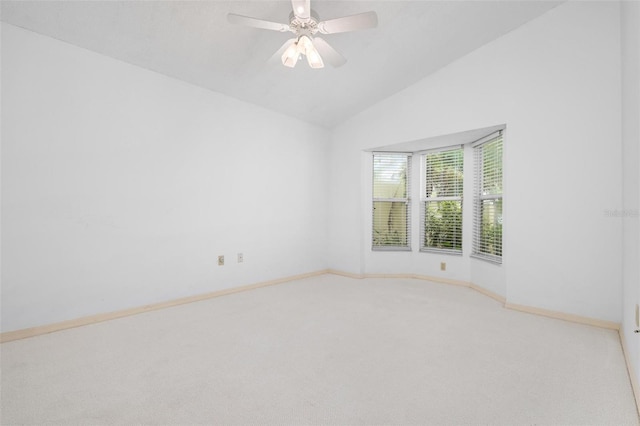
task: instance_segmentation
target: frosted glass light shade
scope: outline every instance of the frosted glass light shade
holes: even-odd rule
[[[286,49],[282,57],[282,61],[283,65],[288,66],[286,67],[294,68],[297,62],[299,57],[298,46],[298,42],[294,42]]]

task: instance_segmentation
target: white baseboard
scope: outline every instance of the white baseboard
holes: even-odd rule
[[[502,296],[468,281],[457,280],[439,277],[415,274],[356,274],[332,269],[328,269],[328,273],[356,279],[373,278],[385,278],[408,279],[416,279],[429,281],[439,283],[468,287],[494,299],[503,304],[505,303],[505,298]]]
[[[208,299],[255,289],[287,282],[311,277],[328,273],[328,269],[313,272],[291,276],[273,280],[237,287],[187,297],[118,311],[105,313],[83,317],[56,323],[1,333],[0,334],[0,343],[2,343],[55,332],[68,329],[97,323],[138,314]]]
[[[505,308],[523,312],[572,322],[609,329],[616,330],[616,331],[620,329],[620,324],[615,322],[587,317],[540,308],[506,302],[505,304]]]

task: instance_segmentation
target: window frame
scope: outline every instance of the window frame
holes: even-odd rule
[[[464,211],[464,204],[463,200],[464,196],[464,145],[455,145],[436,148],[420,152],[421,172],[420,211],[420,252],[463,256],[463,231],[464,221],[463,217]],[[458,202],[460,211],[459,237],[460,249],[455,249],[426,246],[426,241],[427,209],[429,203],[438,203],[448,201]],[[431,197],[427,195],[427,159],[429,155],[446,152],[452,152],[459,151],[460,155],[460,162],[459,167],[462,173],[462,178],[451,180],[450,184],[456,185],[458,189],[458,193],[454,195]]]
[[[482,240],[483,204],[488,201],[500,202],[501,208],[503,207],[504,191],[504,181],[503,150],[504,142],[503,131],[501,130],[472,144],[474,160],[474,185],[473,208],[473,233],[471,257],[497,264],[502,264],[504,252],[503,247],[503,211],[501,210],[499,222],[500,224],[500,254],[489,253],[483,250],[485,244]],[[499,140],[500,146],[500,193],[493,193],[487,194],[483,191],[486,178],[484,164],[484,147]],[[494,174],[496,169],[491,169]]]
[[[372,173],[371,177],[372,187],[371,219],[372,217],[371,230],[371,250],[376,252],[381,251],[412,251],[412,240],[411,236],[412,232],[412,217],[411,188],[413,153],[405,152],[385,152],[377,151],[372,153],[371,157],[372,161]],[[384,245],[376,244],[375,229],[376,204],[381,202],[390,203],[405,203],[406,209],[405,227],[406,239],[406,245]],[[405,198],[384,198],[375,196],[376,184],[376,156],[400,156],[404,157],[406,162],[405,183]]]

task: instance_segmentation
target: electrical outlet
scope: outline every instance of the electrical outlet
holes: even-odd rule
[[[440,265],[440,270],[442,271],[446,271],[446,262],[441,262]]]
[[[219,257],[218,255],[218,266],[223,266],[224,264],[224,255],[220,255]]]
[[[238,253],[237,256],[237,262],[239,263],[243,263],[243,253]]]

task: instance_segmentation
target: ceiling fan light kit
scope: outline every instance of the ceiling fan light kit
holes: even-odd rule
[[[297,41],[291,43],[282,56],[282,64],[291,68],[295,67],[296,64],[301,55],[307,56],[308,65],[312,68],[320,68],[325,67],[321,57],[317,51],[311,40],[308,36],[304,35],[299,37]]]
[[[279,56],[284,66],[291,68],[295,67],[299,59],[304,55],[310,67],[316,69],[325,67],[323,58],[334,67],[338,67],[346,63],[346,59],[325,41],[321,37],[316,37],[316,33],[331,34],[373,28],[377,26],[378,21],[376,12],[367,12],[320,22],[319,16],[310,7],[310,0],[292,0],[293,11],[290,13],[288,25],[230,13],[227,16],[229,22],[261,29],[283,32],[291,32],[295,34],[295,38],[288,40],[274,56]]]

